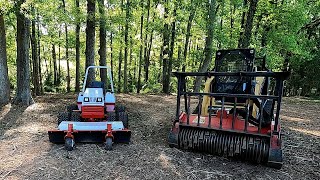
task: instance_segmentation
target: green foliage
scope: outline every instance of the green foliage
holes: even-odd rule
[[[140,39],[143,38],[143,58],[141,66],[142,93],[157,93],[161,91],[162,81],[162,70],[161,49],[163,42],[163,35],[164,23],[171,24],[174,20],[176,24],[175,48],[173,54],[173,71],[181,70],[183,64],[182,59],[189,16],[192,8],[197,9],[192,24],[186,59],[186,71],[197,71],[203,60],[208,16],[206,2],[202,0],[168,1],[169,17],[164,21],[164,1],[151,1],[149,19],[147,19],[147,0],[144,0],[143,9],[140,0],[130,0],[129,35],[132,39],[132,49],[129,44],[128,67],[128,89],[132,92],[137,91],[139,56],[141,43]],[[320,17],[320,2],[299,0],[295,1],[279,1],[259,0],[254,20],[250,46],[256,49],[258,56],[267,55],[267,62],[270,69],[278,71],[282,70],[284,59],[288,57],[293,72],[291,77],[288,81],[286,87],[294,92],[300,87],[304,87],[305,95],[314,87],[320,90],[320,82],[317,77],[317,73],[320,68],[319,60],[320,56],[319,51],[320,43],[319,25],[310,29],[304,27]],[[56,46],[57,59],[65,60],[65,38],[64,25],[68,25],[68,42],[71,77],[71,86],[74,87],[75,81],[75,26],[78,21],[81,25],[80,36],[80,45],[81,72],[83,76],[85,64],[85,46],[86,0],[80,0],[80,8],[78,13],[74,0],[66,0],[66,9],[65,13],[61,0],[27,0],[22,6],[20,11],[26,14],[29,19],[34,19],[40,27],[40,43],[43,84],[47,91],[62,92],[65,88],[66,71],[65,62],[61,66],[61,75],[58,87],[53,84],[53,78],[52,55],[52,43]],[[217,5],[217,10],[214,33],[213,47],[214,51],[219,48],[224,49],[237,48],[241,26],[241,17],[243,12],[247,12],[248,8],[243,6],[243,0],[218,0]],[[121,1],[111,0],[105,0],[105,19],[107,27],[107,64],[111,66],[111,53],[113,64],[113,75],[116,87],[123,84],[123,68],[124,56],[122,56],[121,80],[118,79],[119,57],[120,49],[124,50],[124,40],[125,10],[126,0],[122,1],[123,5],[121,7]],[[10,81],[12,85],[16,85],[16,62],[16,42],[15,38],[16,28],[16,18],[14,12],[15,1],[0,0],[0,13],[5,14],[5,20],[7,36],[7,50]],[[149,79],[146,83],[144,79],[145,53],[145,47],[148,52],[151,34],[152,34],[152,44],[150,52]],[[99,15],[97,6],[96,11],[96,49],[95,63],[99,64],[98,46],[99,42]],[[171,93],[176,91],[176,79],[171,77]],[[140,16],[143,15],[143,37],[140,36]],[[174,5],[178,7],[176,17],[173,16]],[[35,13],[31,13],[31,7],[35,8]],[[213,59],[209,69],[213,69]],[[193,82],[189,83],[187,87],[191,87]],[[266,45],[261,45],[264,40]],[[60,45],[60,55],[58,50]],[[147,40],[144,39],[147,34]]]

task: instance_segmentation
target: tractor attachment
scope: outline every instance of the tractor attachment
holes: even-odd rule
[[[112,142],[119,143],[130,143],[131,131],[126,129],[125,130],[121,121],[106,122],[81,122],[63,121],[58,125],[58,130],[54,130],[48,131],[49,137],[50,142],[55,143],[65,143],[66,149],[68,150],[72,150],[74,146],[75,142],[80,143],[100,143],[104,142],[107,150],[112,150]]]
[[[60,112],[58,118],[58,129],[48,131],[50,143],[65,143],[65,147],[69,151],[73,150],[75,143],[98,143],[105,142],[105,150],[112,150],[112,143],[130,143],[131,132],[128,128],[128,115],[124,106],[116,105],[116,97],[115,97],[111,71],[109,67],[105,66],[89,66],[86,71],[82,92],[79,93],[76,104],[71,105],[67,107],[67,112]],[[107,69],[107,76],[104,80],[98,81],[92,81],[87,83],[89,70],[92,71],[96,69],[100,70],[101,75]],[[108,79],[110,83],[106,83]]]
[[[220,59],[216,59],[216,64],[215,71],[211,71],[203,73],[194,72],[172,72],[178,79],[177,103],[176,116],[169,134],[168,139],[169,146],[181,149],[208,153],[261,164],[276,168],[282,168],[282,157],[280,117],[279,118],[283,87],[283,81],[288,78],[290,72],[284,72],[256,71],[257,68],[253,68],[254,50],[223,50],[217,52],[217,56],[227,55]],[[191,92],[187,86],[187,80],[198,76],[207,78],[204,92]],[[231,58],[226,56],[235,55]]]

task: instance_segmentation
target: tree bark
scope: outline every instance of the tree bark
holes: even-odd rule
[[[129,24],[130,8],[130,2],[131,1],[127,0],[126,7],[126,13],[125,30],[125,39],[124,37],[125,44],[124,61],[124,93],[128,93],[128,71],[127,67],[128,55],[128,43],[129,45],[128,38]]]
[[[141,87],[141,72],[142,64],[143,48],[143,26],[144,14],[143,10],[145,9],[143,7],[144,1],[142,0],[140,2],[142,10],[141,12],[140,23],[140,45],[139,60],[138,67],[139,65],[138,70],[138,80],[137,89],[137,93],[140,93]]]
[[[174,19],[172,23],[171,24],[171,39],[170,46],[169,59],[167,71],[165,77],[165,82],[164,86],[166,86],[165,89],[166,89],[165,93],[168,94],[170,93],[170,78],[172,69],[172,65],[174,60],[173,58],[174,50],[175,41],[176,25],[176,17],[177,5],[175,5],[173,13],[173,17]]]
[[[113,32],[111,32],[110,37],[110,52],[111,50],[110,55],[110,60],[111,70],[112,78],[114,73],[113,74],[114,70],[113,63]]]
[[[95,64],[94,58],[95,50],[95,0],[87,0],[87,18],[86,37],[86,53],[85,51],[86,57],[86,68]],[[88,73],[87,82],[87,84],[89,84],[93,81],[95,80],[95,75],[94,70],[91,69]]]
[[[208,68],[212,59],[213,50],[212,45],[214,28],[214,24],[216,15],[216,0],[210,0],[212,1],[208,2],[208,10],[207,29],[207,35],[205,43],[204,56],[204,60],[202,64],[199,69],[199,72],[203,72],[207,71]],[[201,82],[203,78],[203,77],[198,76],[197,78],[196,76],[194,87],[194,92],[199,92],[200,90]]]
[[[58,64],[59,64],[58,67],[59,65],[58,72],[58,80],[60,85],[61,81],[61,46],[59,41],[58,48],[59,57]],[[59,25],[59,31],[58,34],[60,40],[61,37],[61,28]],[[47,71],[47,68],[46,69]]]
[[[194,0],[191,0],[190,5],[191,5],[191,9],[190,14],[188,19],[187,28],[185,39],[184,49],[183,54],[183,60],[182,71],[185,72],[186,66],[187,64],[186,59],[187,61],[187,56],[189,41],[189,39],[191,35],[190,31],[191,31],[192,22],[194,18],[196,9],[198,3],[197,2],[194,6],[193,1]]]
[[[239,37],[238,44],[238,48],[240,48],[244,37],[243,37],[245,25],[246,12],[247,8],[248,0],[243,0],[243,10],[241,20],[241,24]]]
[[[144,65],[145,77],[144,81],[147,82],[149,78],[149,63],[147,59],[147,52],[148,44],[147,40],[148,40],[149,22],[150,12],[150,7],[151,5],[150,0],[148,0],[147,3],[147,10],[146,27],[146,31],[144,41],[144,46],[145,44],[144,51]]]
[[[163,60],[162,79],[162,83],[163,87],[162,90],[164,93],[169,94],[169,83],[167,77],[167,73],[169,70],[169,57],[170,53],[169,46],[170,36],[168,20],[168,13],[169,15],[168,9],[169,3],[168,5],[168,0],[165,0],[165,4],[164,19],[165,25],[164,23],[163,40]]]
[[[75,91],[78,92],[80,91],[80,19],[77,15],[76,24],[76,76]],[[75,1],[77,14],[81,13],[80,12],[80,5],[79,0],[77,0]]]
[[[40,43],[40,28],[39,15],[37,12],[37,27],[38,43],[38,54],[39,70],[39,78],[40,92],[42,96],[44,93],[43,85],[42,80],[42,74],[41,59],[41,50],[40,46],[41,48]]]
[[[67,23],[65,23],[65,37],[66,41],[65,46],[66,53],[67,69],[67,92],[70,92],[70,71],[69,58],[68,43],[68,34]],[[65,0],[62,0],[63,2],[64,13],[66,13],[66,11]]]
[[[54,81],[54,85],[56,86],[58,85],[57,76],[57,65],[56,60],[57,62],[56,57],[56,55],[55,46],[56,45],[52,44],[52,56],[53,64],[53,68],[54,72],[53,70]]]
[[[99,31],[100,47],[99,51],[98,51],[100,58],[99,62],[100,66],[106,66],[106,22],[104,4],[104,0],[98,0],[98,4],[100,17],[99,22],[100,27]],[[106,69],[100,69],[100,76],[101,80],[105,85],[106,83]]]
[[[252,33],[253,21],[257,6],[258,0],[250,0],[249,10],[247,15],[245,27],[243,37],[241,41],[240,42],[239,47],[242,48],[247,48],[249,47]]]
[[[39,70],[38,55],[37,47],[36,32],[36,23],[34,18],[33,17],[32,24],[31,42],[32,50],[32,55],[33,73],[33,78],[34,92],[33,94],[37,96],[38,96],[42,93],[40,93],[39,74]],[[34,12],[34,8],[32,8],[33,14]]]
[[[14,101],[14,103],[28,106],[34,103],[34,102],[31,95],[30,84],[30,77],[29,60],[30,62],[29,55],[29,44],[30,26],[30,22],[20,11],[20,7],[24,0],[20,0],[17,4],[16,17],[17,15],[17,34],[16,38],[17,46],[17,58],[16,62],[17,66],[17,86],[16,95]]]
[[[2,15],[0,11],[0,85],[1,83],[0,90],[0,107],[8,103],[10,99],[10,86],[8,74],[7,58],[6,45],[6,36],[5,29],[4,18],[3,13]]]

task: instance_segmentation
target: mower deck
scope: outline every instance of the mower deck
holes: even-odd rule
[[[62,121],[59,126],[57,130],[52,130],[48,131],[49,137],[50,142],[55,143],[65,143],[65,138],[68,132],[68,126],[71,125],[73,126],[72,134],[74,137],[74,141],[78,143],[78,142],[83,143],[94,143],[105,142],[108,132],[107,128],[108,124],[111,124],[111,129],[113,137],[113,142],[126,143],[130,143],[131,131],[124,128],[122,122],[120,121],[106,122],[108,121],[102,122],[78,122],[66,121]]]

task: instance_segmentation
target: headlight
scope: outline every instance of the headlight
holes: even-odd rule
[[[97,97],[97,102],[102,102],[102,98],[100,96],[98,99]]]
[[[84,97],[84,102],[89,102],[89,98],[88,97]]]

